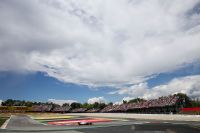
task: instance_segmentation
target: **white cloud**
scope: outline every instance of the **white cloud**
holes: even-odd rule
[[[156,87],[150,88],[148,87],[147,83],[142,83],[138,85],[134,85],[128,88],[124,88],[117,90],[119,91],[110,92],[110,94],[127,94],[132,97],[130,97],[124,98],[127,99],[131,99],[139,97],[147,99],[151,99],[160,97],[161,96],[166,96],[177,93],[184,93],[188,95],[189,97],[194,98],[200,98],[200,75],[192,75],[194,76],[189,76],[178,78],[176,78],[167,83],[167,84],[155,86]]]
[[[127,101],[128,102],[133,99],[135,99],[135,97],[125,97],[120,101],[118,101],[113,104],[115,105],[119,105],[123,103],[123,101]],[[118,91],[114,92],[117,93],[117,92]]]
[[[0,106],[1,106],[3,101],[1,99],[0,102]]]
[[[106,99],[103,97],[96,97],[88,99],[88,103],[91,104],[96,103],[94,102],[101,103],[106,103]]]
[[[131,100],[135,98],[133,97],[124,97],[122,100],[122,102],[125,101],[129,102]]]
[[[21,0],[16,1],[1,1],[0,16],[1,20],[0,27],[0,71],[41,71],[64,82],[70,82],[79,84],[94,85],[98,86],[107,85],[111,85],[120,86],[120,85],[144,82],[150,75],[175,70],[185,64],[193,62],[200,58],[199,46],[200,38],[200,16],[195,9],[199,0],[169,0],[165,1],[155,0],[100,0],[88,0],[84,1],[80,0],[60,0],[56,1],[50,0],[31,0],[27,1]]]
[[[117,94],[115,93],[120,94],[132,94],[133,97],[134,95],[134,94],[138,96],[139,95],[145,94],[144,93],[144,89],[145,91],[148,87],[147,83],[140,83],[129,87],[125,87],[118,90],[117,91],[109,92],[109,94]]]
[[[56,104],[63,105],[64,103],[68,103],[69,105],[74,102],[79,102],[75,100],[66,100],[52,99],[48,99],[48,102],[51,102]]]
[[[124,102],[122,101],[118,102],[120,101],[118,101],[113,104],[114,105],[120,105]]]

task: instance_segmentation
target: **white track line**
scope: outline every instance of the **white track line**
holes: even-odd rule
[[[12,114],[9,119],[7,119],[1,127],[1,129],[6,129],[7,126],[12,116]]]

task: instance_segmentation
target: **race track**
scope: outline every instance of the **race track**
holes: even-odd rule
[[[199,133],[200,131],[200,123],[198,122],[190,122],[170,121],[148,120],[136,120],[132,119],[124,120],[125,119],[119,120],[115,120],[108,122],[96,123],[92,125],[84,125],[80,126],[68,125],[63,126],[51,125],[44,124],[32,119],[32,118],[26,115],[15,115],[10,117],[10,119],[7,125],[6,124],[6,129],[1,129],[0,132],[13,133],[20,133],[18,132],[31,133],[35,132],[44,133],[96,133]],[[88,117],[83,118],[85,117],[81,117],[77,119],[88,119]]]

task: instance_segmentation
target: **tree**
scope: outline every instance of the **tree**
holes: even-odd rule
[[[81,107],[81,103],[77,103],[75,102],[71,104],[71,108],[73,109],[80,108]]]
[[[101,109],[105,108],[106,104],[104,103],[99,103],[99,107],[97,108]]]
[[[192,106],[191,101],[191,100],[186,94],[182,93],[176,93],[178,94],[174,94],[174,96],[178,96],[180,100],[179,104],[180,104],[184,107],[191,107]]]
[[[61,106],[64,107],[69,106],[69,103],[65,103]]]
[[[131,100],[127,103],[136,103],[146,101],[144,99],[140,98],[136,98]]]
[[[200,107],[200,101],[198,100],[192,100],[191,102],[191,106],[194,107]]]
[[[86,103],[84,103],[84,105],[83,103],[81,107],[84,108],[90,109],[94,106],[93,105]]]
[[[24,106],[31,107],[33,106],[33,102],[28,101],[24,104],[26,105]]]
[[[110,106],[112,106],[114,104],[111,102],[107,104]]]
[[[13,99],[9,99],[5,101],[1,104],[4,106],[13,106],[15,101]]]
[[[93,104],[93,108],[99,108],[99,104],[100,103],[96,102]]]
[[[123,104],[126,104],[128,102],[125,100],[123,100]]]

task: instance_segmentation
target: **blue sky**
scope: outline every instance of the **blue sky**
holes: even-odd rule
[[[26,100],[37,101],[41,101],[45,102],[49,99],[59,99],[68,100],[66,99],[76,100],[80,102],[87,102],[88,99],[94,97],[99,97],[103,96],[109,101],[114,101],[120,99],[120,100],[124,97],[115,96],[114,98],[107,94],[110,91],[114,89],[115,88],[107,87],[93,88],[83,85],[78,85],[70,83],[64,83],[54,78],[52,78],[48,76],[44,73],[39,72],[26,74],[11,72],[1,72],[0,75],[0,91],[1,91],[0,95],[1,99],[5,100],[10,98],[15,99]]]
[[[125,94],[121,95],[113,95],[107,94],[111,91],[113,91],[117,89],[113,87],[89,87],[85,85],[78,85],[71,83],[64,83],[54,78],[47,76],[47,74],[41,72],[31,73],[27,73],[5,72],[1,72],[0,75],[0,91],[1,91],[0,95],[1,99],[5,100],[10,98],[15,99],[26,100],[37,101],[41,101],[45,102],[49,99],[68,100],[76,100],[83,103],[88,101],[88,99],[95,97],[101,97],[103,96],[107,101],[108,102],[115,102],[119,101],[128,95]],[[147,81],[150,88],[151,87],[157,86],[159,85],[166,84],[171,80],[175,78],[178,78],[187,76],[196,75],[200,74],[200,63],[196,62],[198,63],[191,64],[185,67],[178,70],[172,72],[159,74],[153,78]]]
[[[185,77],[186,76],[199,75],[200,73],[200,63],[198,62],[194,62],[196,63],[186,65],[186,66],[177,70],[171,72],[165,73],[163,73],[156,75],[156,77],[149,80],[148,81],[149,86],[152,87],[157,86],[155,85],[160,85],[168,83],[169,81],[175,78]]]
[[[200,16],[200,4],[199,0],[169,0],[165,1],[157,0],[99,0],[89,0],[85,1],[79,0],[61,0],[49,1],[31,0],[27,1],[21,0],[14,1],[2,0],[0,3],[0,76],[0,99],[4,100],[9,98],[42,101],[52,101],[63,102],[63,100],[76,100],[80,102],[118,102],[138,97],[149,99],[181,92],[186,94],[192,98],[200,98]]]

